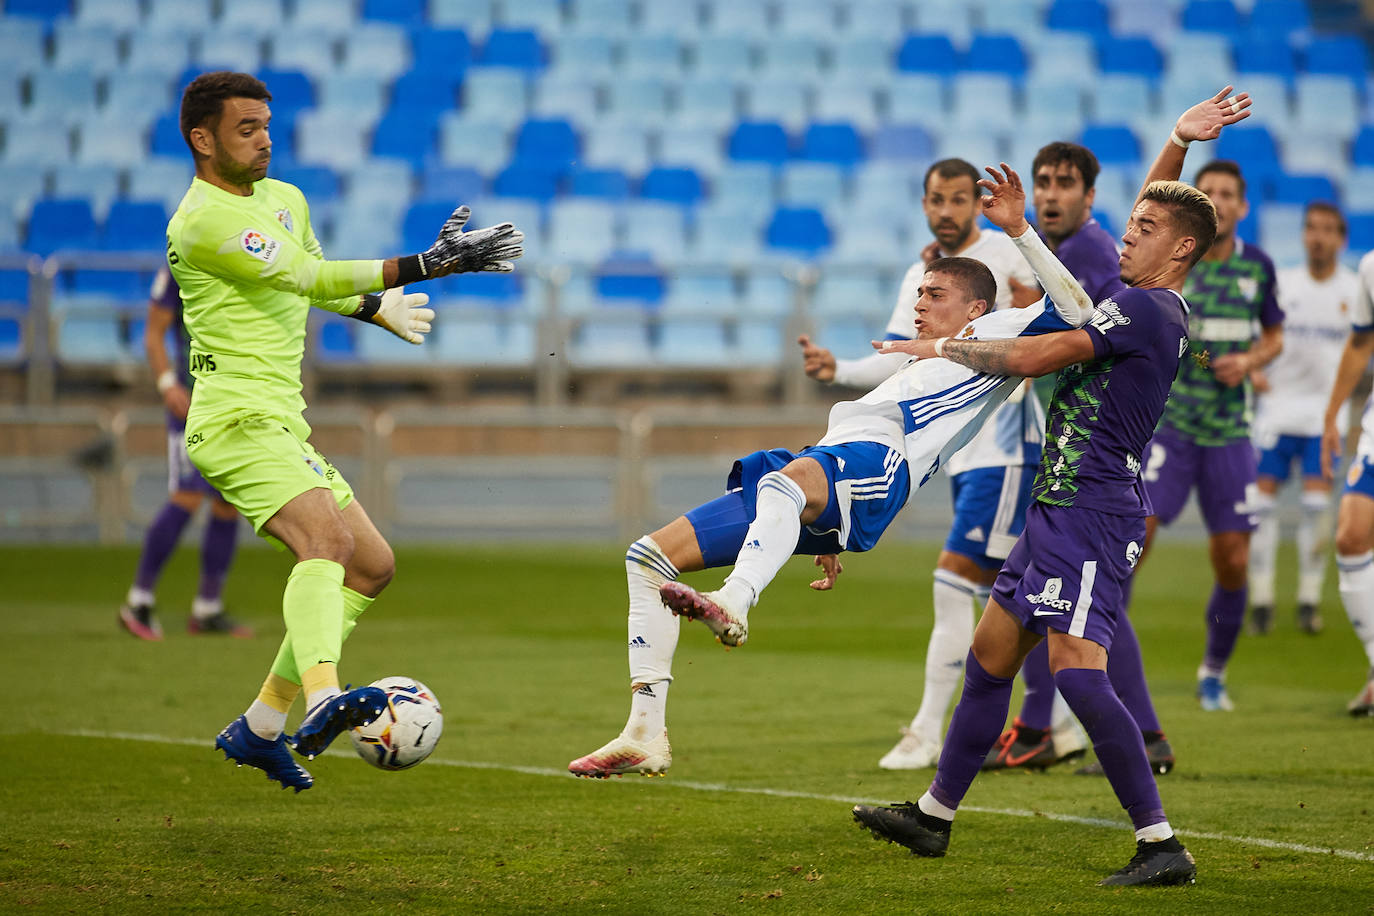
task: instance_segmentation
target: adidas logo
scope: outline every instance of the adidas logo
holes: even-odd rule
[[[964,536],[966,540],[975,541],[981,541],[985,540],[985,534],[981,526],[974,526],[976,527],[967,532]]]
[[[636,648],[645,649],[650,648],[650,644],[646,641],[642,635],[637,635],[628,642],[628,647],[632,649]]]
[[[839,473],[845,471],[845,460],[841,457],[836,457],[836,462]]]
[[[652,689],[651,685],[647,684],[642,684],[634,691],[635,693],[649,697],[655,697],[654,691]]]
[[[744,549],[748,549],[761,550],[762,548],[759,540],[756,538],[747,542],[743,546]]]

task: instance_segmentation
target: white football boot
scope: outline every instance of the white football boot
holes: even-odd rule
[[[942,748],[941,743],[930,741],[912,729],[903,727],[901,740],[886,754],[879,760],[879,767],[886,770],[912,770],[930,768],[937,765]]]
[[[663,584],[659,590],[661,598],[673,614],[692,620],[699,620],[707,625],[721,643],[727,646],[741,646],[748,640],[748,607],[731,607],[724,598],[721,591],[701,593],[682,583],[674,581]]]
[[[1347,705],[1347,712],[1353,716],[1374,716],[1374,669],[1371,669],[1371,675],[1370,679],[1361,692],[1354,697]]]
[[[647,776],[662,775],[672,765],[671,749],[667,734],[665,730],[646,743],[633,742],[622,733],[610,742],[593,752],[570,762],[568,766],[569,772],[578,777],[604,778],[632,773],[639,773]]]

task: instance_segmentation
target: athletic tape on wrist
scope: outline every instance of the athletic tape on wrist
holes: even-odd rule
[[[362,321],[370,322],[379,310],[382,300],[379,295],[371,294],[366,294],[361,297],[361,301],[358,309],[349,316]]]
[[[934,344],[934,349],[937,356],[943,358],[944,356],[943,350],[945,342],[949,339],[944,337],[937,339]]]
[[[155,383],[159,394],[164,394],[179,383],[174,371],[170,369],[165,369],[157,377]]]
[[[430,274],[423,254],[417,254],[398,258],[398,277],[396,285],[403,286],[429,278]]]
[[[1174,144],[1183,149],[1187,149],[1190,145],[1192,141],[1186,141],[1179,137],[1179,136],[1175,130],[1171,132],[1171,140]]]

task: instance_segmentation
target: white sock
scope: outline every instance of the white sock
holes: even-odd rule
[[[1071,709],[1056,688],[1051,715],[1051,730],[1057,730],[1070,726],[1075,719]]]
[[[924,813],[931,816],[950,821],[954,819],[957,810],[948,807],[937,800],[927,790],[918,800],[918,808]]]
[[[962,684],[965,660],[970,647],[974,628],[974,615],[971,603],[977,587],[973,582],[948,570],[936,569],[934,575],[933,599],[934,623],[927,649],[923,691],[920,707],[911,724],[911,730],[933,743],[941,744],[945,717]]]
[[[222,610],[222,601],[218,599],[205,599],[198,596],[193,599],[192,606],[192,616],[198,620],[204,620],[218,615]]]
[[[630,714],[623,733],[628,739],[641,743],[646,743],[661,734],[666,728],[666,700],[670,681],[662,680],[652,683],[641,684],[632,691],[632,702]]]
[[[1354,556],[1337,556],[1339,575],[1339,590],[1344,607],[1358,638],[1363,644],[1371,666],[1374,667],[1374,551]]]
[[[307,710],[312,710],[320,703],[342,694],[342,690],[332,687],[330,688],[325,688],[311,692],[307,696],[307,702],[306,706]]]
[[[137,586],[131,586],[126,596],[126,603],[131,607],[135,607],[143,605],[151,605],[155,604],[155,597],[152,591],[136,587]]]
[[[1300,521],[1297,531],[1297,540],[1299,567],[1298,604],[1319,604],[1327,562],[1326,550],[1329,527],[1329,494],[1315,491],[1305,491],[1302,496]]]
[[[1251,500],[1251,506],[1258,525],[1251,536],[1249,566],[1249,599],[1252,606],[1273,606],[1275,598],[1275,577],[1276,555],[1279,537],[1279,524],[1274,495],[1257,492]]]
[[[644,536],[632,544],[627,552],[625,561],[628,599],[628,654],[631,685],[670,681],[672,677],[671,667],[680,631],[680,620],[663,603],[659,593],[660,586],[677,578],[679,572],[650,536]]]
[[[1157,842],[1169,839],[1174,833],[1168,822],[1164,821],[1160,823],[1141,828],[1135,831],[1135,837],[1138,841]]]
[[[768,472],[759,481],[755,518],[749,527],[733,570],[726,581],[727,601],[742,595],[738,585],[746,585],[753,596],[742,609],[746,612],[794,552],[799,541],[801,529],[800,517],[806,506],[806,497],[799,484],[780,472]],[[731,611],[739,607],[731,601]]]
[[[256,699],[244,713],[248,726],[252,732],[260,737],[270,740],[275,740],[285,729],[287,714],[273,708],[260,700]]]

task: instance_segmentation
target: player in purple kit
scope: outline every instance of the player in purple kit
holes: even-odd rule
[[[200,581],[187,626],[191,634],[224,634],[247,638],[253,629],[232,619],[223,611],[221,591],[235,552],[239,514],[201,475],[188,458],[185,441],[185,423],[190,401],[190,384],[180,290],[165,267],[156,274],[151,293],[144,338],[146,354],[167,412],[168,477],[169,497],[147,530],[134,581],[119,612],[119,620],[130,634],[146,640],[161,640],[163,631],[155,613],[155,585],[190,519],[208,495],[212,504],[202,544]],[[167,354],[166,337],[170,331],[176,342],[174,370]]]
[[[1116,240],[1091,216],[1099,165],[1093,153],[1081,145],[1055,141],[1039,149],[1032,165],[1032,201],[1038,230],[1050,248],[1096,303],[1122,286]],[[1003,732],[983,763],[984,770],[1020,767],[1042,768],[1068,759],[1058,754],[1051,731],[1055,691],[1048,660],[1048,644],[1042,643],[1027,656],[1021,672],[1026,687],[1022,706],[1011,727]],[[1113,685],[1144,731],[1158,736],[1158,742],[1149,745],[1152,764],[1157,772],[1166,772],[1173,764],[1172,752],[1160,731],[1143,679],[1138,640],[1128,618],[1122,617],[1113,644],[1113,659],[1122,658],[1128,664],[1109,663],[1109,671],[1141,672],[1140,678]],[[1098,765],[1090,763],[1084,770],[1095,771]]]
[[[1228,98],[1230,87],[1184,113],[1154,163],[1128,223],[1119,262],[1124,287],[1098,305],[1098,314],[1085,329],[1047,335],[1032,346],[952,339],[891,345],[920,358],[938,356],[986,371],[1035,376],[1062,369],[1050,402],[1045,451],[1024,533],[1002,569],[967,658],[964,692],[954,714],[934,781],[918,802],[888,807],[856,805],[854,819],[877,835],[931,858],[946,854],[954,815],[1006,719],[1014,675],[1031,649],[1047,636],[1055,684],[1090,735],[1112,787],[1136,828],[1137,852],[1128,864],[1101,883],[1109,885],[1157,885],[1191,883],[1197,867],[1168,824],[1138,728],[1107,679],[1106,662],[1118,621],[1123,614],[1122,589],[1140,555],[1151,505],[1140,478],[1141,461],[1187,347],[1187,304],[1179,292],[1190,269],[1211,246],[1217,224],[1215,207],[1199,190],[1177,181],[1189,142],[1217,137],[1224,126],[1247,117],[1248,95]],[[1004,227],[1013,238],[1026,228],[1022,213],[1007,212]]]

